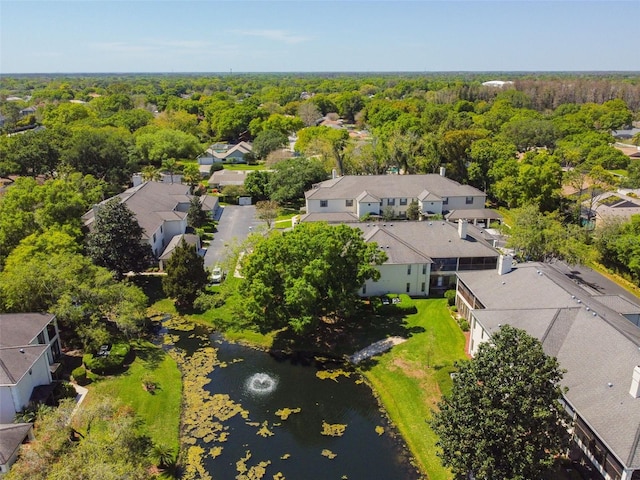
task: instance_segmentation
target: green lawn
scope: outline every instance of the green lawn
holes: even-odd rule
[[[88,386],[89,390],[87,402],[105,395],[115,396],[132,407],[145,422],[147,430],[154,443],[166,445],[177,452],[179,445],[179,430],[181,410],[182,381],[180,372],[175,361],[160,348],[148,342],[142,341],[132,343],[132,348],[135,352],[135,359],[124,374],[104,378]],[[156,390],[152,393],[145,391],[142,387],[142,379],[147,376],[157,384]]]
[[[364,373],[378,395],[391,419],[399,430],[410,449],[420,469],[427,474],[430,480],[452,479],[450,472],[442,467],[435,453],[436,436],[428,425],[431,414],[443,392],[449,392],[452,385],[450,373],[454,371],[453,362],[466,358],[464,351],[465,337],[449,313],[446,300],[416,300],[417,312],[406,317],[407,327],[416,332],[406,342],[395,347],[387,353],[377,358],[373,365],[364,369]]]
[[[225,164],[224,165],[224,169],[229,170],[265,170],[266,168],[264,164],[258,164],[252,165],[239,163],[235,164],[227,163]]]

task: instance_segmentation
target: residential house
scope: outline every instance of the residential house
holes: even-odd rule
[[[244,170],[233,170],[224,169],[216,171],[212,174],[208,182],[209,187],[217,190],[229,185],[235,185],[240,186],[244,185],[245,180],[252,171]]]
[[[224,162],[229,163],[246,163],[246,157],[252,153],[252,144],[243,141],[233,145],[222,143],[217,143],[212,145],[202,154],[198,156],[198,161],[199,165],[211,165],[214,163],[220,163]]]
[[[637,324],[640,306],[629,299],[611,295],[600,295],[588,286],[584,286],[564,274],[555,265],[536,263],[523,263],[513,269],[510,257],[502,257],[497,271],[474,271],[458,272],[456,304],[460,313],[468,320],[471,327],[469,346],[469,354],[474,355],[482,342],[490,340],[492,334],[505,324],[522,329],[540,340],[546,353],[557,358],[561,367],[566,370],[561,385],[567,389],[563,396],[563,403],[572,420],[570,427],[574,445],[571,453],[582,452],[606,480],[640,480],[640,329]]]
[[[177,183],[171,184],[159,182],[145,182],[137,186],[128,189],[117,196],[133,213],[143,230],[143,241],[149,244],[155,257],[167,259],[165,252],[174,237],[185,234],[187,230],[187,214],[192,198],[197,198],[203,209],[213,216],[218,208],[218,201],[217,197],[206,195],[195,197],[189,194],[189,186]],[[90,229],[95,218],[95,212],[101,205],[97,205],[83,216],[83,224]]]
[[[192,245],[198,254],[203,255],[201,247],[200,239],[198,235],[190,234],[181,234],[173,237],[159,258],[159,267],[161,271],[164,270],[167,260],[170,258],[177,247],[180,246],[183,240],[189,245]]]
[[[605,192],[595,197],[593,201],[589,200],[583,202],[583,215],[588,221],[593,222],[596,227],[601,225],[608,219],[619,219],[624,221],[628,221],[632,215],[640,215],[640,190],[619,189],[615,192]]]
[[[17,313],[15,314],[0,314],[0,424],[12,423],[16,413],[22,411],[33,400],[46,400],[53,390],[52,381],[60,365],[58,361],[61,355],[60,338],[55,316],[51,314],[37,313]]]
[[[447,178],[442,174],[428,174],[426,175],[392,175],[346,176],[336,177],[317,184],[310,190],[305,193],[306,215],[313,215],[313,220],[322,220],[338,213],[343,218],[355,221],[366,216],[381,216],[385,210],[391,209],[395,218],[406,218],[407,207],[414,201],[418,202],[421,218],[426,219],[446,215],[462,209],[466,213],[460,217],[475,224],[486,226],[488,220],[485,208],[486,194],[472,186],[460,184]]]
[[[393,222],[378,222],[353,224],[353,228],[361,228],[366,242],[376,242],[380,249],[384,251],[388,258],[385,263],[377,267],[381,275],[378,281],[368,280],[362,288],[361,295],[366,296],[393,293],[406,293],[413,296],[427,296],[431,294],[440,294],[449,289],[455,289],[457,271],[485,269],[496,270],[499,254],[483,237],[483,231],[462,220],[457,226],[444,220],[436,221],[410,222],[405,221]]]

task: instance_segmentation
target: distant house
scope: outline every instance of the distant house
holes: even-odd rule
[[[189,186],[177,183],[146,182],[128,189],[117,196],[134,214],[143,231],[143,241],[149,244],[156,258],[168,259],[165,252],[174,237],[187,233],[187,214],[192,198],[197,198],[204,211],[213,216],[218,208],[218,201],[217,197],[206,195],[195,197],[189,194]],[[96,211],[101,205],[97,205],[82,217],[84,225],[90,229],[94,221]]]
[[[159,267],[161,271],[165,269],[167,261],[172,255],[177,247],[180,246],[183,240],[189,245],[192,245],[198,254],[202,255],[200,239],[198,235],[190,234],[180,234],[182,235],[177,235],[172,238],[160,257],[159,258]]]
[[[45,401],[53,391],[52,381],[60,365],[58,361],[61,355],[60,337],[55,316],[51,314],[37,313],[17,313],[13,314],[0,314],[0,424],[12,423],[16,413],[25,409],[31,401]]]
[[[380,295],[390,293],[404,293],[414,296],[427,296],[431,294],[440,294],[449,289],[455,289],[456,281],[456,272],[471,270],[495,270],[498,263],[499,253],[490,243],[483,238],[483,231],[462,221],[457,225],[442,220],[438,221],[410,222],[405,221],[389,222],[356,223],[351,226],[362,229],[365,242],[375,242],[388,258],[385,263],[377,267],[380,272],[380,277],[378,281],[368,280],[360,292],[362,296]]]
[[[221,143],[212,144],[204,153],[198,156],[198,161],[199,165],[211,165],[214,163],[220,163],[224,162],[229,163],[246,163],[246,157],[252,153],[252,145],[245,141],[232,145]]]
[[[230,170],[225,169],[216,171],[212,174],[207,184],[212,188],[219,189],[229,185],[244,185],[245,180],[251,171],[243,170]]]
[[[443,216],[455,211],[464,211],[464,215],[458,216],[474,224],[486,226],[491,219],[500,217],[493,212],[491,216],[485,208],[486,194],[472,186],[464,185],[437,174],[425,175],[389,175],[347,176],[337,177],[314,185],[312,189],[305,192],[306,212],[315,220],[321,220],[339,214],[345,218],[350,217],[356,220],[368,215],[381,216],[386,209],[391,209],[396,218],[406,218],[406,212],[410,204],[414,201],[418,203],[421,218],[426,219]]]
[[[594,197],[593,202],[589,201],[583,202],[583,216],[591,222],[595,222],[595,226],[599,226],[608,219],[618,218],[625,221],[630,219],[631,215],[640,215],[640,190],[619,189],[617,192],[606,192]]]
[[[581,451],[606,480],[638,480],[640,476],[640,326],[640,305],[618,295],[602,295],[589,286],[584,286],[569,278],[553,265],[537,263],[520,264],[512,270],[510,261],[503,261],[497,271],[476,271],[458,272],[456,304],[459,313],[468,320],[471,328],[468,348],[470,355],[475,355],[481,342],[490,341],[492,335],[504,324],[525,330],[540,340],[546,353],[557,358],[561,367],[566,370],[561,384],[568,389],[563,396],[564,407],[572,420],[570,428],[574,446],[570,456]]]

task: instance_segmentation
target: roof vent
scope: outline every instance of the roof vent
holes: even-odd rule
[[[578,298],[577,303],[581,303],[581,300],[579,299]]]
[[[598,315],[597,314],[596,312],[592,312],[592,314],[594,317]]]
[[[590,311],[590,307],[587,306],[586,309],[588,311]]]
[[[25,353],[25,350],[22,348],[20,348],[19,351],[21,353]]]
[[[613,387],[613,383],[610,382],[606,385],[610,388]]]

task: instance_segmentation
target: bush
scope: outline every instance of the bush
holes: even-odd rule
[[[459,323],[460,327],[463,332],[467,332],[470,330],[470,326],[467,320],[466,319],[462,319]]]
[[[456,305],[454,305],[450,307],[451,312],[457,312],[458,310]]]
[[[119,343],[113,345],[108,355],[100,356],[96,356],[92,354],[87,354],[83,355],[83,362],[86,367],[93,372],[100,374],[110,373],[120,369],[123,365],[124,361],[130,350],[130,345],[127,343]]]
[[[79,366],[73,370],[71,374],[74,381],[81,385],[85,385],[87,378],[87,374],[85,366]],[[83,359],[84,361],[84,356]]]
[[[449,306],[453,306],[455,303],[456,294],[456,290],[448,290],[444,293],[444,297],[447,299]]]

